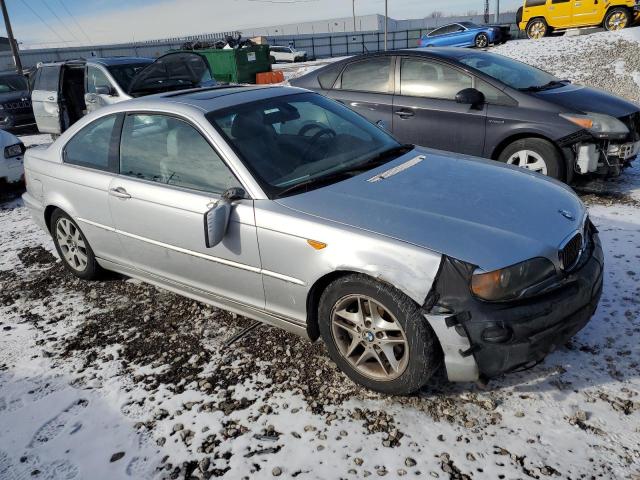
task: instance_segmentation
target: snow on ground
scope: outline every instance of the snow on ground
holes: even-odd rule
[[[252,323],[248,320],[117,275],[100,282],[83,282],[67,274],[57,259],[49,236],[34,226],[20,200],[3,204],[0,214],[0,479],[246,478],[354,479],[369,476],[466,479],[473,478],[640,478],[640,248],[639,171],[637,165],[609,183],[614,196],[584,196],[602,238],[606,257],[605,287],[601,303],[592,321],[568,344],[533,369],[491,382],[485,390],[471,384],[448,384],[440,373],[430,386],[412,397],[386,397],[363,390],[344,377],[328,358],[322,344],[312,344],[271,327],[260,326],[229,347],[228,340]],[[511,56],[540,45],[557,71],[573,69],[574,60],[533,41],[507,44]],[[617,50],[610,53],[611,77],[627,75],[618,62],[627,54]],[[572,43],[575,58],[594,50],[591,41]],[[599,45],[615,44],[624,34],[604,34]],[[22,139],[32,145],[49,142],[47,136]]]

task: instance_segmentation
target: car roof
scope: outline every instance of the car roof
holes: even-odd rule
[[[220,110],[237,105],[285,95],[304,93],[313,93],[307,90],[295,87],[262,85],[219,85],[212,87],[208,87],[162,93],[153,95],[140,97],[123,103],[130,105],[136,105],[142,108],[151,107],[159,107],[164,104],[169,103],[179,104],[195,108],[203,112],[208,112]]]
[[[489,52],[453,47],[420,47],[416,48],[402,49],[397,50],[366,53],[347,58],[334,63],[337,65],[343,65],[350,62],[379,56],[406,55],[422,56],[432,58],[438,58],[446,60],[452,60],[456,61],[469,54],[490,56],[495,55]],[[316,70],[313,72],[318,72],[321,70]]]
[[[154,60],[150,58],[142,57],[100,57],[96,58],[92,58],[86,59],[87,63],[93,63],[100,64],[105,66],[122,65],[130,64],[135,63],[152,63]]]

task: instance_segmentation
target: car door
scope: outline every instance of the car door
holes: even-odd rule
[[[600,2],[605,0],[573,0],[571,23],[572,26],[593,25],[600,23],[602,20],[602,6]],[[560,0],[551,0],[554,2]]]
[[[38,69],[34,83],[34,89],[31,96],[34,115],[40,133],[44,133],[61,134],[60,105],[60,84],[62,64],[54,64],[52,65],[43,65]]]
[[[183,119],[161,114],[130,113],[124,120],[121,137],[119,174],[110,185],[110,206],[116,228],[131,267],[178,285],[259,308],[264,308],[264,293],[254,214],[253,200],[247,199],[235,201],[227,233],[221,243],[212,248],[205,247],[204,214],[221,199],[221,194],[229,188],[241,185],[198,129]]]
[[[85,87],[85,103],[87,108],[87,112],[90,113],[100,108],[118,102],[118,97],[117,92],[115,87],[104,71],[100,67],[93,65],[87,65],[86,69],[85,78],[86,82]]]
[[[118,115],[109,115],[97,119],[80,130],[67,141],[62,150],[62,162],[55,177],[50,177],[49,183],[51,192],[60,192],[61,196],[57,201],[63,208],[67,208],[78,224],[89,242],[96,256],[103,259],[118,262],[123,261],[121,245],[114,231],[114,226],[110,212],[108,189],[117,169],[117,157],[112,146],[117,144]]]
[[[330,97],[346,105],[372,122],[382,125],[390,130],[392,123],[393,95],[394,76],[393,72],[394,56],[383,55],[355,61],[346,65],[341,74],[337,79],[333,88],[325,93]]]
[[[473,78],[461,70],[447,64],[423,57],[399,57],[397,62],[396,91],[393,102],[393,115],[392,132],[399,141],[439,149],[474,155],[481,155],[484,147],[486,120],[486,106],[473,106],[456,102],[455,97],[458,92],[464,89],[473,87]]]
[[[573,7],[572,2],[575,0],[552,0],[548,8],[548,18],[547,20],[550,25],[564,27],[570,26],[572,22],[572,11]],[[577,5],[580,2],[576,2]]]

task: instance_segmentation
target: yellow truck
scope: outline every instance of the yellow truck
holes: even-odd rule
[[[528,37],[532,39],[540,39],[553,31],[564,30],[571,28],[601,26],[609,31],[620,30],[630,25],[640,17],[640,0],[525,0],[523,6],[518,10],[517,21],[520,29],[526,31]]]

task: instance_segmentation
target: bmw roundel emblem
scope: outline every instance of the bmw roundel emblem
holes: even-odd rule
[[[561,214],[561,215],[567,219],[572,221],[576,219],[575,218],[573,214],[569,211],[567,210],[561,209],[557,211]]]

